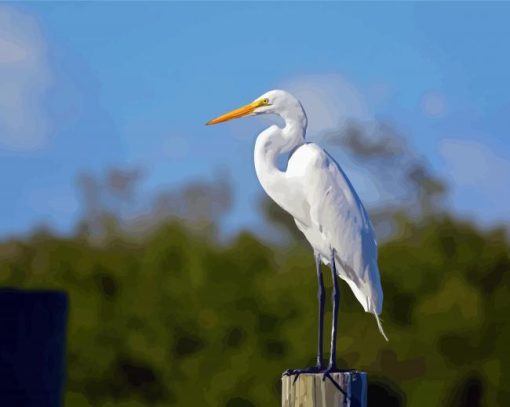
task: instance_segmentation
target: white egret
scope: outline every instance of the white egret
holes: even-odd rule
[[[210,125],[245,116],[263,114],[275,114],[283,118],[284,126],[272,125],[260,133],[256,140],[254,154],[256,174],[266,193],[282,208],[294,217],[297,226],[311,244],[315,255],[319,290],[319,326],[317,364],[311,368],[290,370],[286,374],[315,373],[323,372],[325,376],[337,370],[336,363],[336,334],[340,294],[336,274],[348,284],[366,312],[374,314],[380,332],[387,341],[378,316],[382,312],[383,295],[377,261],[377,245],[374,232],[365,208],[347,177],[337,162],[317,144],[305,142],[307,118],[301,103],[289,93],[281,90],[271,90],[251,103],[214,119],[206,123]],[[323,343],[324,288],[320,262],[330,266],[333,280],[333,314],[330,357],[328,367],[323,366]],[[291,152],[285,172],[277,167],[278,155]]]

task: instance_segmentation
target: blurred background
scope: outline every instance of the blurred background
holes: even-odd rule
[[[308,140],[321,143],[341,163],[371,214],[380,244],[380,266],[385,297],[383,316],[389,344],[379,335],[373,317],[365,313],[343,283],[338,350],[339,366],[367,370],[370,381],[370,405],[415,406],[490,406],[510,404],[509,344],[510,260],[509,224],[510,164],[508,73],[510,69],[508,48],[510,5],[503,3],[117,3],[103,3],[2,3],[0,10],[0,286],[4,287],[62,289],[70,295],[66,398],[67,406],[263,406],[280,404],[280,374],[286,369],[312,365],[316,344],[316,282],[312,252],[287,215],[266,198],[256,178],[252,162],[254,138],[270,121],[254,117],[207,129],[203,123],[274,88],[284,88],[301,99],[309,118]]]

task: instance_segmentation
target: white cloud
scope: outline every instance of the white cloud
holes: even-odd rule
[[[448,174],[457,186],[472,186],[486,190],[496,190],[505,188],[510,190],[510,161],[499,156],[486,145],[475,141],[455,139],[444,139],[441,142],[439,151],[446,164]]]
[[[47,59],[45,43],[35,19],[10,7],[0,5],[0,148],[25,151],[40,148],[48,138],[49,125],[43,104],[43,97],[50,85],[51,78],[49,64]]]
[[[472,140],[443,139],[439,147],[439,152],[444,161],[446,169],[445,173],[453,189],[454,204],[459,209],[470,213],[489,221],[508,220],[508,203],[510,199],[510,161],[501,156],[486,145]]]
[[[297,77],[289,80],[282,84],[282,88],[287,90],[296,96],[302,103],[308,117],[308,132],[312,137],[322,132],[333,129],[337,129],[343,125],[350,119],[354,119],[360,121],[367,121],[373,119],[370,110],[363,94],[349,81],[339,74],[324,74],[322,75],[306,75]]]

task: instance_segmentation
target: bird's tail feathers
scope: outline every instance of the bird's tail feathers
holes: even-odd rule
[[[377,313],[375,312],[373,312],[373,314],[375,317],[379,331],[386,341],[389,342],[389,340],[384,331],[381,322],[382,322]]]

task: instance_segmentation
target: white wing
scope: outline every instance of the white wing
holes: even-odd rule
[[[335,160],[316,144],[310,143],[300,146],[290,157],[286,173],[290,183],[302,190],[310,216],[295,221],[297,226],[305,235],[316,252],[320,254],[325,263],[329,264],[332,251],[334,249],[337,268],[339,276],[348,283],[356,297],[366,311],[374,314],[382,331],[377,315],[382,311],[383,295],[377,261],[377,245],[373,229],[365,209],[349,180]]]

